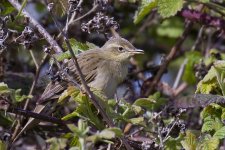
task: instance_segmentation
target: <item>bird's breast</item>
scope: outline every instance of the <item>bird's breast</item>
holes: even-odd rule
[[[106,62],[100,66],[97,71],[97,75],[94,81],[89,84],[89,86],[93,87],[99,90],[103,91],[108,98],[113,98],[116,91],[117,86],[122,82],[124,81],[128,73],[128,63],[109,62],[108,62]]]

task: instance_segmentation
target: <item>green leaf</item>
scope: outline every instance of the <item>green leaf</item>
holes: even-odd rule
[[[206,117],[210,116],[214,117],[221,118],[222,110],[224,108],[219,105],[214,103],[211,103],[211,104],[206,107],[205,107],[201,113],[201,118],[205,119]]]
[[[201,2],[206,3],[210,2],[210,0],[198,0]]]
[[[200,150],[214,150],[218,148],[219,144],[219,139],[214,137],[212,137],[209,135],[205,135],[204,139],[198,144],[197,149]]]
[[[183,0],[158,0],[157,2],[158,10],[159,14],[164,18],[166,18],[176,15],[177,12],[180,11],[183,7]]]
[[[177,18],[173,18],[175,17],[164,20],[160,25],[158,25],[156,29],[157,35],[164,37],[174,38],[178,38],[183,32],[183,22]]]
[[[209,116],[204,119],[204,123],[201,130],[203,132],[205,132],[214,131],[212,130],[216,131],[222,127],[223,125],[220,119],[216,117],[214,118],[210,116]]]
[[[194,64],[198,63],[202,57],[201,56],[200,52],[196,51],[190,51],[192,52],[187,52],[185,55],[185,57],[187,60],[184,73],[183,76],[183,80],[190,84],[194,84],[196,81],[194,69],[193,66],[194,68]]]
[[[115,134],[116,135],[113,131],[106,129],[105,129],[99,133],[99,136],[100,138],[109,139],[115,138]]]
[[[197,144],[197,140],[195,135],[188,130],[186,132],[186,136],[182,142],[181,140],[181,143],[184,149],[187,150],[196,150]]]
[[[8,87],[8,85],[3,82],[0,82],[0,94],[7,94],[11,92],[11,91]]]
[[[15,98],[16,102],[21,102],[27,99],[29,99],[33,97],[32,95],[27,95],[29,96],[23,95],[21,95],[21,89],[17,89],[15,92]]]
[[[137,99],[134,103],[134,105],[142,107],[148,109],[152,109],[154,103],[155,105],[156,101],[154,99],[146,98],[139,98],[141,99]]]
[[[107,128],[107,130],[113,131],[115,133],[116,137],[122,137],[123,135],[123,133],[121,129],[116,127],[111,127],[113,128]]]
[[[68,114],[61,119],[63,120],[67,120],[80,116],[78,112],[75,111],[77,110],[73,111],[72,113]]]
[[[7,146],[1,139],[0,142],[0,150],[7,150]]]
[[[142,0],[141,2],[141,6],[139,6],[138,11],[136,11],[134,18],[134,23],[137,24],[142,21],[144,17],[148,14],[149,14],[149,13],[154,7],[155,9],[157,5],[156,0]]]
[[[144,118],[143,117],[140,117],[136,118],[132,118],[128,120],[133,124],[140,124],[144,123]]]
[[[79,54],[79,52],[85,51],[89,49],[90,49],[90,47],[95,47],[93,45],[89,44],[91,46],[89,47],[87,44],[79,42],[75,39],[71,38],[73,39],[69,39],[69,41],[71,45],[73,51],[75,55]],[[70,52],[68,51],[58,54],[55,54],[55,56],[58,61],[62,61],[62,60],[71,58]],[[65,42],[64,42],[62,46],[63,48],[67,50],[68,48]]]
[[[225,137],[225,126],[224,126],[218,130],[214,133],[213,137],[220,139],[224,139]]]
[[[27,99],[32,98],[32,95],[21,95],[21,89],[13,90],[15,89],[10,89],[7,84],[3,83],[4,82],[0,82],[0,94],[1,94],[5,95],[10,96],[11,99],[13,103],[16,102],[21,102]]]
[[[67,139],[63,138],[57,138],[53,137],[55,138],[51,138],[45,141],[48,141],[46,142],[50,144],[49,150],[59,150],[67,148],[66,147],[66,145]]]
[[[69,38],[69,41],[71,45],[73,50],[77,50],[77,53],[74,54],[78,54],[78,51],[84,51],[89,49],[88,45],[84,43],[82,43],[78,41],[75,39],[71,38],[70,40]],[[66,49],[68,49],[66,44],[64,41],[63,46],[63,48]]]
[[[14,11],[15,9],[9,2],[5,0],[1,0],[0,7],[1,8],[0,13],[1,16],[5,16],[8,15]]]
[[[81,93],[79,93],[78,96],[74,97],[73,97],[75,101],[77,104],[76,109],[74,113],[74,115],[76,111],[76,116],[78,113],[80,117],[88,119],[88,121],[89,121],[93,124],[99,129],[103,129],[104,127],[104,123],[99,119],[97,115],[98,113],[96,109],[94,108],[89,99],[87,96]]]
[[[74,97],[75,97],[80,93],[79,89],[78,89],[73,86],[69,86],[60,96],[58,100],[58,103],[62,102],[62,101],[71,96]]]
[[[214,66],[212,66],[208,72],[202,80],[198,83],[196,93],[207,94],[209,94],[218,87],[219,87],[219,85],[217,81],[216,71]]]

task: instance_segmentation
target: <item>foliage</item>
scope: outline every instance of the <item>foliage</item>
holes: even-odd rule
[[[20,139],[23,148],[30,144],[36,149],[67,149],[74,150],[97,149],[125,149],[124,139],[135,149],[159,149],[174,150],[178,149],[195,150],[210,150],[222,148],[222,142],[225,138],[225,104],[225,64],[224,41],[223,35],[225,18],[224,19],[225,9],[221,1],[198,0],[194,1],[174,0],[143,0],[113,1],[101,0],[85,1],[75,0],[71,1],[63,0],[59,1],[53,0],[46,4],[40,1],[28,0],[21,1],[21,9],[15,8],[10,1],[3,0],[0,4],[0,119],[0,149],[18,149],[18,144],[8,145],[14,140]],[[68,44],[70,45],[74,54],[79,57],[79,54],[92,49],[99,48],[112,36],[117,36],[115,31],[128,40],[136,47],[145,50],[145,54],[132,58],[129,67],[129,73],[125,81],[120,84],[114,98],[108,99],[103,92],[92,87],[90,93],[87,87],[74,79],[82,77],[72,74],[67,65],[69,59],[73,59],[69,50]],[[34,122],[26,132],[17,133],[33,116],[37,122],[41,121],[40,125]],[[48,90],[49,82],[55,85],[53,92],[43,96],[52,98],[42,103],[42,92]],[[129,45],[121,48],[116,44],[112,45],[118,53],[134,46]],[[31,112],[35,106],[47,105],[42,112]],[[121,72],[111,72],[111,67],[104,71],[110,75],[114,73],[121,76]],[[95,105],[93,100],[97,100],[103,111]],[[64,87],[63,92],[57,91],[60,86]],[[27,10],[31,18],[23,14]],[[106,62],[114,58],[108,55]],[[102,68],[91,68],[100,72]],[[105,115],[112,123],[106,122]],[[56,47],[63,50],[55,52]],[[32,25],[37,21],[41,25]],[[112,81],[117,80],[112,75]],[[35,137],[35,141],[28,139]],[[128,67],[127,62],[122,62]],[[34,141],[32,144],[26,141]],[[79,73],[76,68],[75,73]]]
[[[29,98],[33,98],[32,97],[31,95],[26,96],[28,95],[21,95],[21,89],[16,89],[18,90],[12,89],[10,89],[7,84],[3,83],[5,82],[0,82],[0,95],[8,97],[9,96],[12,101],[12,103],[22,102],[23,101]]]

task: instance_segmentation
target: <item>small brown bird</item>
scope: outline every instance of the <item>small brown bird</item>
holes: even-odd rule
[[[143,54],[143,51],[135,48],[130,42],[125,39],[117,37],[119,38],[113,38],[109,40],[100,48],[92,49],[84,52],[78,55],[77,58],[82,72],[85,78],[86,83],[91,87],[103,92],[107,98],[113,98],[117,87],[126,77],[128,73],[129,59],[136,54]],[[67,82],[53,82],[49,84],[40,99],[40,102],[50,99],[54,98],[67,88]],[[69,71],[69,75],[76,81],[80,84],[80,79],[78,73],[71,58],[66,65]]]
[[[93,49],[89,50],[77,55],[78,62],[86,82],[90,87],[94,88],[103,92],[107,98],[113,98],[116,91],[117,86],[123,81],[124,81],[128,73],[129,59],[133,56],[137,54],[143,54],[143,51],[135,48],[130,42],[123,38],[117,37],[109,40],[100,48]],[[39,103],[33,112],[41,113],[45,107],[45,104],[41,105],[41,103],[47,100],[56,98],[68,87],[68,83],[64,81],[57,82],[51,82],[46,88],[40,99]],[[71,77],[79,83],[80,83],[80,79],[78,75],[72,59],[67,62],[66,66],[68,67],[69,71],[69,76]],[[19,135],[28,128],[32,122],[37,119],[30,118],[27,123],[18,135]]]

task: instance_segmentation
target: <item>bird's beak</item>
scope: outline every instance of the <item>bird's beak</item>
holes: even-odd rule
[[[130,50],[129,53],[134,54],[144,54],[144,51],[140,49],[136,49],[134,50]]]

